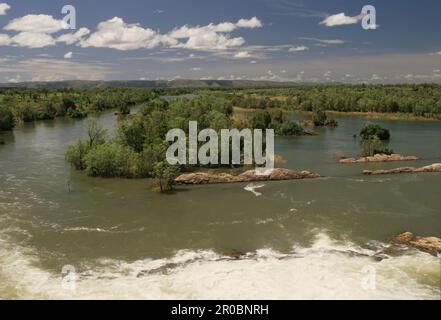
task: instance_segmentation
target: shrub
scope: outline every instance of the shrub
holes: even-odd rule
[[[334,119],[330,119],[326,121],[325,125],[331,127],[336,127],[338,126],[338,122]]]
[[[373,138],[373,137],[377,137],[378,139],[383,141],[391,139],[390,138],[390,134],[389,130],[378,125],[370,124],[368,124],[363,127],[360,133],[362,140],[369,140]]]
[[[362,156],[373,156],[376,154],[387,154],[389,155],[394,153],[393,150],[389,149],[385,144],[385,143],[375,136],[371,136],[371,138],[369,139],[365,139],[361,141]]]
[[[120,153],[122,148],[118,145],[113,143],[105,143],[90,150],[87,154],[85,158],[86,170],[87,174],[92,176],[109,177],[116,177],[120,175],[121,169],[121,162],[120,164],[121,157]]]
[[[287,122],[289,123],[284,123],[276,127],[275,132],[277,135],[286,136],[299,136],[304,134],[304,130],[298,123],[294,122]]]
[[[167,100],[159,99],[160,98],[156,98],[144,104],[139,108],[139,112],[145,116],[149,115],[150,114],[154,111],[164,111],[168,109],[169,104]]]
[[[89,145],[86,141],[79,139],[78,139],[76,143],[68,148],[65,154],[65,158],[71,165],[73,167],[77,170],[85,170],[86,168],[85,158],[87,153],[90,149]]]
[[[130,111],[130,106],[126,104],[125,104],[118,106],[118,110],[120,114],[126,115],[130,114],[131,110]]]
[[[87,112],[80,109],[81,108],[76,107],[74,108],[69,108],[67,112],[67,115],[71,118],[77,119],[79,118],[83,118],[87,117]]]
[[[314,124],[314,126],[322,126],[326,125],[327,117],[326,112],[322,110],[319,109],[315,111],[313,115],[312,120]]]
[[[251,124],[254,129],[265,129],[269,128],[270,125],[272,120],[271,117],[270,113],[266,111],[262,112],[257,112],[253,117],[251,120]]]
[[[55,118],[57,112],[55,107],[52,103],[48,102],[49,103],[46,103],[42,106],[38,108],[37,108],[35,116],[36,120],[51,120]]]
[[[107,177],[121,177],[132,178],[139,177],[141,173],[139,169],[139,165],[141,160],[139,155],[138,155],[131,149],[112,142],[106,142],[106,143],[99,145],[94,148],[90,149],[85,158],[86,170],[87,174],[92,176]]]
[[[14,109],[15,117],[18,121],[27,122],[31,122],[35,120],[36,118],[35,110],[33,106],[31,104],[27,103],[17,105]]]
[[[15,125],[14,118],[14,116],[10,108],[6,107],[0,107],[0,131],[5,131],[12,130]]]
[[[171,165],[166,162],[162,162],[155,163],[153,171],[153,175],[157,180],[159,187],[160,191],[163,192],[169,191],[173,190],[174,180],[179,173],[180,170],[178,166]]]

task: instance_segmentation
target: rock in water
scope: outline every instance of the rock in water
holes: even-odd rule
[[[417,248],[418,249],[436,256],[441,252],[441,238],[433,236],[429,237],[420,237],[410,232],[404,232],[394,237],[390,242],[390,244],[395,245],[404,245]]]
[[[266,181],[291,180],[299,179],[316,178],[321,177],[318,174],[307,171],[298,172],[282,168],[277,168],[272,170],[267,174],[257,174],[255,170],[246,171],[239,175],[221,174],[213,174],[201,172],[183,174],[177,177],[174,181],[178,184],[211,184],[228,183],[243,182]]]
[[[373,156],[364,157],[358,158],[344,158],[339,161],[342,164],[364,163],[369,162],[381,162],[402,161],[411,161],[418,160],[418,158],[414,156],[403,156],[399,154],[393,154],[389,155],[385,154],[376,154]]]
[[[394,237],[390,242],[392,244],[407,244],[415,238],[415,236],[413,233],[409,232],[404,232]]]
[[[375,171],[368,170],[364,170],[363,173],[365,175],[373,175],[388,174],[409,173],[421,173],[428,172],[426,173],[433,172],[441,172],[441,163],[437,163],[423,167],[418,168],[410,167],[404,167],[391,169],[383,170],[373,170]]]

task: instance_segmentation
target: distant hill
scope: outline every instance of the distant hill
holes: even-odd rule
[[[150,80],[140,80],[118,81],[95,81],[75,80],[46,82],[32,82],[10,83],[0,83],[0,87],[11,87],[34,88],[57,89],[67,88],[80,89],[84,89],[110,87],[129,87],[152,88],[181,88],[185,87],[200,88],[235,88],[270,87],[282,87],[295,85],[295,83],[289,82],[262,81],[244,80],[193,80],[180,79],[171,81],[163,80],[156,81]]]

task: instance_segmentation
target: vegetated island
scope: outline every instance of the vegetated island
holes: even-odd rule
[[[170,144],[165,138],[170,129],[178,128],[188,132],[190,121],[196,121],[200,130],[210,128],[217,132],[227,128],[241,130],[245,128],[260,129],[273,129],[276,135],[283,136],[297,136],[308,135],[299,123],[292,121],[282,112],[259,111],[249,117],[235,118],[232,102],[223,95],[216,93],[201,93],[190,99],[183,98],[170,100],[155,98],[140,105],[137,113],[120,119],[116,132],[112,137],[108,137],[106,130],[90,119],[86,120],[87,139],[80,139],[74,144],[68,147],[66,154],[66,159],[75,169],[84,171],[91,176],[112,178],[116,177],[125,178],[154,178],[161,192],[171,191],[178,175],[195,169],[202,170],[209,168],[216,168],[227,171],[234,168],[230,165],[218,165],[210,166],[197,164],[189,165],[170,165],[166,159],[166,152]],[[292,178],[301,174],[287,174]],[[219,157],[221,150],[213,156]]]
[[[362,156],[358,158],[350,157],[343,157],[338,161],[342,164],[351,164],[358,163],[379,162],[406,161],[412,161],[420,159],[415,156],[405,156],[395,153],[392,149],[388,148],[388,145],[391,135],[389,130],[378,125],[372,124],[367,124],[362,129],[359,134],[361,138],[360,144]],[[355,139],[356,135],[354,135]]]

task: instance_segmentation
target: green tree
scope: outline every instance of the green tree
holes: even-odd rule
[[[86,128],[88,137],[89,145],[91,148],[104,143],[106,140],[107,130],[97,123],[96,119],[91,118],[86,120]]]
[[[271,115],[270,113],[266,111],[261,111],[263,112],[257,112],[253,117],[251,120],[251,124],[254,129],[264,129],[262,130],[269,128],[272,120]]]
[[[14,116],[12,112],[9,107],[0,106],[0,131],[5,131],[12,130],[15,125],[14,118]]]
[[[299,136],[304,134],[305,132],[304,130],[298,123],[294,122],[288,122],[277,126],[275,132],[277,135],[284,136]]]
[[[373,156],[376,154],[389,154],[389,155],[393,153],[393,150],[389,149],[386,145],[384,141],[382,141],[376,136],[372,136],[368,139],[363,139],[361,142],[362,156]]]
[[[160,192],[164,192],[173,190],[174,180],[178,175],[180,170],[178,166],[174,165],[171,165],[164,161],[160,161],[154,165],[153,174],[154,178],[157,180]]]
[[[360,132],[360,135],[363,140],[370,140],[374,137],[376,137],[380,140],[384,141],[390,139],[390,132],[389,130],[378,125],[372,124],[368,124],[364,126]]]
[[[73,167],[77,170],[84,170],[86,169],[86,165],[85,158],[90,148],[89,144],[85,141],[80,139],[78,139],[76,143],[73,145],[69,146],[66,152],[65,157],[66,161],[68,161],[71,165]]]
[[[326,126],[327,116],[325,111],[321,109],[318,109],[314,111],[312,119],[314,126]]]
[[[132,148],[136,152],[142,152],[147,136],[147,131],[144,125],[144,123],[141,117],[133,117],[132,119],[120,122],[118,133],[120,139],[122,143]]]

